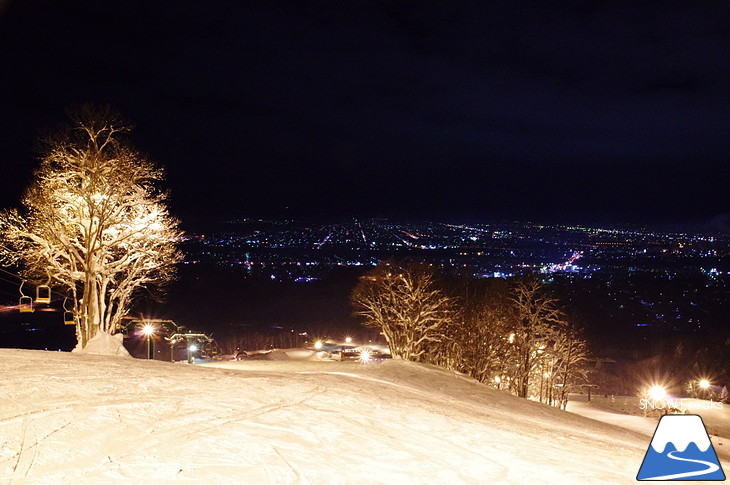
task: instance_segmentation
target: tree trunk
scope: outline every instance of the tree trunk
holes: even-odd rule
[[[83,337],[82,348],[93,338],[100,329],[101,315],[100,288],[93,274],[87,275],[86,282],[84,286],[84,295],[81,308],[82,331]]]

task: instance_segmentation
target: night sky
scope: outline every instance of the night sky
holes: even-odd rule
[[[183,220],[238,215],[342,218],[382,216],[482,220],[513,219],[553,222],[727,223],[730,199],[730,2],[724,1],[420,1],[280,1],[274,0],[68,1],[0,0],[0,161],[0,207],[16,206],[36,164],[35,140],[40,132],[65,120],[64,108],[82,102],[109,103],[136,125],[131,141],[167,169],[174,213]]]

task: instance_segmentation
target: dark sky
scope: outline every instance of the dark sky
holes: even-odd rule
[[[348,216],[404,215],[421,217],[510,218],[564,222],[706,222],[730,211],[730,5],[725,1],[427,1],[279,1],[275,0],[73,1],[0,0],[0,157],[3,167],[0,183],[0,207],[16,206],[35,166],[34,141],[40,131],[64,120],[64,107],[81,102],[109,103],[137,125],[131,141],[167,168],[174,212],[181,218],[241,215]]]

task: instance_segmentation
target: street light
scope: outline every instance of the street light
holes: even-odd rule
[[[198,346],[194,343],[190,343],[187,348],[188,359],[188,363],[190,363],[190,364],[194,363],[194,352],[198,350]]]
[[[147,340],[147,356],[148,360],[152,358],[152,335],[154,334],[155,330],[154,326],[150,324],[143,325],[142,332],[146,336]]]
[[[371,357],[371,351],[368,349],[363,349],[360,354],[359,362],[363,363],[367,363],[370,361]]]
[[[711,384],[709,380],[707,379],[703,379],[699,380],[699,387],[706,390],[710,388]]]
[[[663,386],[658,385],[654,385],[648,389],[648,395],[650,399],[657,400],[661,400],[665,399],[667,395],[666,390]]]

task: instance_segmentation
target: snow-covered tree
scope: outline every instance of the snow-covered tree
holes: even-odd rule
[[[575,391],[574,387],[587,379],[587,370],[585,366],[588,356],[587,343],[579,337],[577,331],[571,327],[559,332],[553,344],[553,353],[556,358],[552,365],[549,376],[552,387],[551,394],[551,403],[565,409],[567,402],[567,393]]]
[[[502,388],[502,382],[506,383],[515,358],[510,338],[515,328],[515,315],[508,297],[506,283],[499,278],[481,281],[470,281],[462,291],[457,304],[460,308],[458,315],[448,327],[449,336],[443,357],[437,364],[468,374],[478,380]]]
[[[373,271],[362,277],[352,294],[352,301],[357,309],[356,313],[365,318],[365,325],[380,329],[386,340],[393,355],[407,360],[424,361],[429,348],[445,339],[444,329],[453,315],[452,300],[435,284],[433,273],[425,267],[417,265],[401,266],[394,263],[380,264]]]
[[[82,349],[99,331],[112,335],[118,331],[121,319],[128,312],[133,301],[142,291],[162,287],[174,276],[176,265],[183,257],[175,246],[181,235],[176,220],[169,215],[166,203],[167,193],[158,187],[164,172],[131,146],[123,137],[131,128],[109,109],[85,106],[69,116],[72,123],[44,142],[39,168],[23,199],[24,211],[8,210],[0,214],[1,257],[3,263],[23,266],[25,278],[41,282],[49,280],[52,286],[70,298],[76,323],[77,349]]]
[[[517,364],[514,369],[514,374],[511,380],[517,395],[524,398],[529,397],[530,379],[536,371],[540,371],[548,355],[548,348],[559,332],[566,324],[563,313],[558,307],[558,300],[549,294],[546,288],[535,275],[517,278],[513,291],[512,303],[515,309],[517,321],[514,334],[510,339],[516,356]]]

